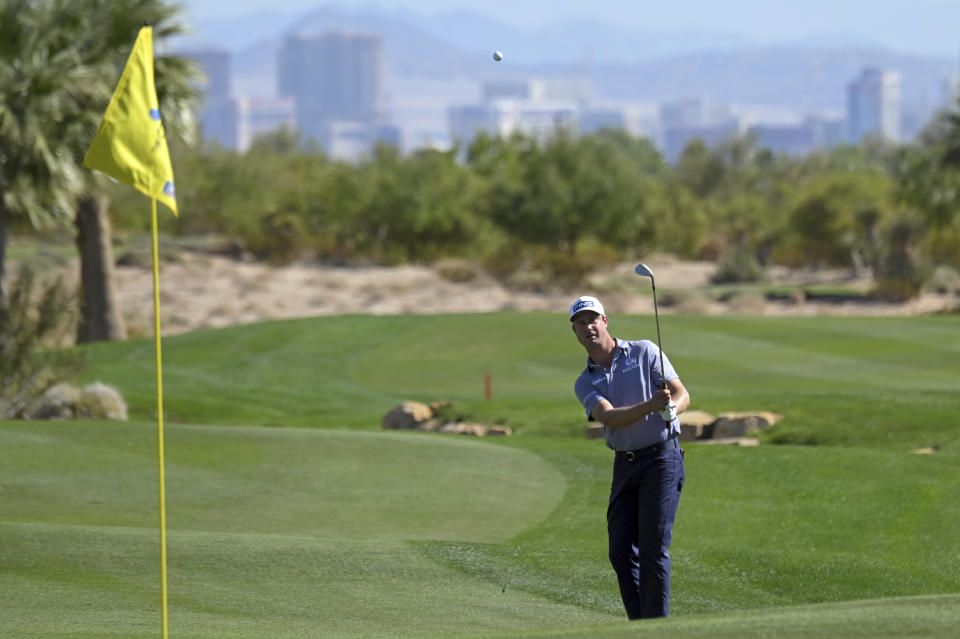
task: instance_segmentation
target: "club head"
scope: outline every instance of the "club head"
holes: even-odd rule
[[[645,264],[642,263],[636,266],[635,271],[638,275],[645,277],[650,277],[652,280],[654,277],[652,270]]]

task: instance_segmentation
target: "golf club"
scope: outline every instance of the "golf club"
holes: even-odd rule
[[[641,276],[650,278],[653,292],[653,296],[657,333],[657,343],[660,363],[661,381],[658,385],[658,388],[666,388],[665,373],[659,323],[658,308],[656,298],[656,290],[654,274],[650,268],[641,262],[635,269],[636,273]],[[660,412],[661,416],[668,425],[676,418],[676,407],[671,398],[667,408]]]
[[[642,263],[635,267],[636,273],[643,277],[649,277],[651,280],[657,332],[657,343],[659,352],[661,376],[664,375],[662,347],[661,342],[657,303],[656,296],[656,289],[654,275],[651,269],[646,265]],[[661,388],[665,387],[665,383],[658,384]]]

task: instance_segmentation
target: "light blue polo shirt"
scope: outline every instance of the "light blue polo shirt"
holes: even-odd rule
[[[592,421],[591,412],[600,399],[606,399],[614,407],[628,406],[648,400],[658,390],[657,385],[660,381],[669,382],[678,377],[667,356],[663,355],[665,375],[661,375],[659,353],[656,344],[649,340],[629,341],[615,339],[617,347],[610,368],[596,364],[588,357],[587,366],[575,382],[575,393],[586,411],[588,419]],[[679,420],[674,419],[669,428],[659,413],[652,413],[628,426],[616,429],[604,427],[605,442],[610,449],[622,451],[641,449],[679,434],[680,429]]]

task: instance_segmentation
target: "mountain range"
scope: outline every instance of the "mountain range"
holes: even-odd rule
[[[354,31],[379,34],[383,37],[385,72],[388,78],[428,78],[438,81],[481,81],[496,78],[551,77],[576,77],[590,80],[596,100],[655,101],[697,97],[718,103],[761,105],[819,112],[843,110],[847,85],[866,65],[895,70],[902,74],[903,108],[928,111],[944,102],[948,77],[957,78],[958,63],[950,58],[913,55],[894,51],[876,43],[840,34],[810,41],[765,45],[720,32],[637,32],[590,21],[552,23],[534,31],[520,29],[469,11],[454,11],[428,16],[398,9],[352,10],[328,6],[304,13],[260,12],[240,18],[200,23],[197,28],[199,40],[181,45],[195,47],[200,42],[232,51],[234,94],[271,96],[275,91],[276,55],[286,35],[292,32]],[[492,50],[503,50],[506,60],[497,64],[491,58]]]

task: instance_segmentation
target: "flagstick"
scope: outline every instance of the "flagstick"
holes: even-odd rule
[[[159,500],[161,555],[162,631],[162,639],[167,639],[168,633],[167,600],[166,542],[164,458],[163,410],[162,389],[161,328],[160,320],[159,289],[159,264],[157,212],[157,198],[151,198],[152,228],[154,305],[157,387],[158,449],[159,483]]]

